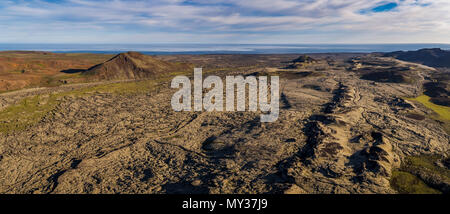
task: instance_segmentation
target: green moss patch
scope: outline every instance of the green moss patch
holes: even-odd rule
[[[430,97],[426,95],[421,95],[421,96],[414,98],[408,98],[408,100],[411,100],[419,102],[425,106],[426,107],[432,110],[438,114],[440,119],[446,120],[450,120],[450,107],[438,105],[431,102],[430,101]]]
[[[440,194],[441,192],[429,187],[420,179],[414,175],[407,172],[401,171],[393,171],[392,176],[390,181],[391,187],[399,192],[399,193],[404,194]]]
[[[41,96],[33,96],[35,97],[30,97],[23,100],[17,104],[9,107],[0,112],[0,132],[10,132],[14,130],[21,130],[32,124],[36,123],[56,106],[58,102],[55,96],[49,96],[45,97]]]
[[[443,158],[437,155],[423,155],[421,156],[415,156],[409,157],[405,159],[403,168],[409,171],[418,170],[427,171],[431,173],[437,174],[444,177],[449,178],[450,178],[450,170],[439,166],[435,164]]]
[[[111,83],[89,87],[71,91],[51,94],[34,96],[25,98],[18,103],[0,111],[0,133],[6,133],[23,130],[41,121],[43,117],[56,108],[56,107],[61,101],[63,97],[79,97],[88,96],[97,93],[106,93],[120,95],[128,95],[148,93],[150,91],[155,90],[163,84],[167,82],[177,75],[187,75],[191,71],[181,71],[177,72],[173,72],[154,78],[156,79],[127,82]],[[54,79],[50,78],[50,84],[57,81]],[[80,74],[72,74],[78,76]]]
[[[439,194],[448,190],[443,189],[443,183],[449,183],[450,171],[447,167],[436,164],[443,161],[444,157],[436,155],[422,155],[420,156],[412,156],[405,158],[400,168],[400,169],[393,171],[390,183],[392,188],[403,194]]]
[[[429,116],[429,118],[439,121],[441,125],[448,134],[450,134],[450,107],[435,104],[430,101],[430,97],[426,95],[421,95],[421,96],[414,98],[406,98],[406,100],[410,100],[418,102],[422,104],[426,107],[434,111],[437,114]]]
[[[79,97],[88,96],[97,93],[108,93],[121,95],[145,93],[155,88],[157,81],[153,80],[145,80],[147,81],[131,82],[115,83],[96,86],[72,91],[46,95],[39,95],[25,98],[18,103],[0,111],[0,133],[7,133],[15,131],[20,131],[40,121],[46,115],[54,109],[61,102],[62,98],[67,96],[74,97]]]

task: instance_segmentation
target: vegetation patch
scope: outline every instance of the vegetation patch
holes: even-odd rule
[[[440,194],[441,192],[427,186],[424,182],[414,175],[410,173],[402,171],[393,171],[390,183],[392,188],[396,190],[401,194]]]
[[[400,169],[393,171],[390,183],[392,188],[403,194],[431,194],[448,193],[450,181],[450,171],[447,164],[449,159],[438,155],[422,155],[420,156],[412,156],[405,158],[400,168]]]
[[[450,170],[442,164],[442,166],[438,166],[437,163],[440,162],[445,162],[444,158],[440,156],[436,155],[423,155],[421,156],[414,156],[406,158],[404,168],[410,171],[417,170],[426,170],[447,178],[450,178]]]
[[[450,107],[438,105],[431,102],[430,101],[430,97],[426,95],[421,95],[421,96],[414,98],[408,98],[408,100],[411,100],[419,102],[428,108],[433,110],[435,112],[440,116],[440,119],[449,120],[450,120]]]
[[[431,102],[430,97],[426,95],[421,95],[421,96],[414,98],[407,98],[405,99],[410,100],[418,102],[422,104],[426,107],[432,110],[437,114],[435,115],[430,116],[431,119],[437,120],[448,134],[450,134],[450,107],[439,105],[436,104]]]
[[[10,132],[16,130],[22,130],[28,126],[37,122],[40,120],[58,104],[57,97],[58,96],[52,95],[48,96],[37,96],[26,98],[21,101],[17,104],[9,107],[0,112],[0,132],[5,133]]]
[[[25,98],[18,103],[10,106],[0,111],[0,133],[6,133],[23,130],[32,125],[37,123],[57,106],[61,101],[63,97],[79,97],[88,96],[97,93],[107,93],[121,95],[139,94],[146,93],[157,88],[156,86],[160,83],[168,80],[170,78],[166,77],[160,79],[129,82],[113,83],[107,84],[65,92],[45,95],[39,95]]]

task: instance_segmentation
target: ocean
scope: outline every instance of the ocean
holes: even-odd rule
[[[29,51],[46,51],[60,53],[96,53],[115,54],[128,51],[137,51],[146,54],[156,55],[179,54],[285,54],[318,53],[357,53],[401,51],[416,50],[424,48],[438,48],[450,50],[450,44],[0,44],[0,51],[24,50]]]

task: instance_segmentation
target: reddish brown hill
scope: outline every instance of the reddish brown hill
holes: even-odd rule
[[[86,81],[76,72],[87,69],[112,57],[111,55],[98,54],[70,53],[57,53],[30,51],[7,51],[3,52],[0,52],[0,91],[16,90],[26,87],[55,86],[60,84],[81,82]]]
[[[129,52],[125,53],[122,53],[103,63],[95,66],[82,73],[86,75],[92,75],[99,79],[109,80],[118,79],[145,79],[150,78],[164,74],[168,74],[174,72],[186,71],[192,67],[188,64],[184,63],[176,63],[168,62],[160,60],[155,57],[147,55],[142,54],[137,52]]]

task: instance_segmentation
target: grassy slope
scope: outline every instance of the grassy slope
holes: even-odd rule
[[[87,96],[94,93],[107,93],[120,94],[145,93],[154,87],[157,81],[153,80],[146,80],[148,81],[118,83],[108,84],[82,89],[54,94],[44,95],[39,95],[31,97],[27,97],[15,105],[10,106],[0,112],[0,133],[6,133],[16,131],[20,131],[38,122],[46,115],[50,112],[61,102],[62,98],[67,96],[74,97],[78,97]]]
[[[445,179],[450,179],[450,171],[446,168],[436,165],[436,162],[444,157],[433,155],[423,155],[421,156],[414,156],[408,157],[403,161],[402,165],[399,170],[394,170],[391,179],[390,183],[392,188],[396,190],[400,193],[407,194],[437,194],[441,193],[440,191],[431,187],[424,181],[419,178],[416,174],[418,172],[430,174],[437,175]]]
[[[392,187],[400,193],[403,194],[440,194],[441,192],[432,188],[431,188],[424,183],[424,182],[414,175],[410,173],[402,171],[396,171],[398,170],[394,171],[393,171],[391,180],[390,182]]]
[[[438,105],[431,102],[430,101],[430,97],[425,95],[421,95],[421,96],[414,98],[410,98],[407,100],[412,100],[420,102],[422,104],[428,108],[432,109],[435,112],[439,115],[439,119],[448,120],[450,120],[450,107]]]
[[[149,80],[145,80],[133,82],[110,83],[66,92],[44,95],[39,95],[25,98],[15,105],[10,106],[0,112],[0,133],[6,133],[23,130],[37,123],[60,103],[63,97],[79,97],[88,96],[97,93],[107,93],[119,95],[126,95],[144,93],[157,89],[157,85],[161,83],[168,82],[176,75],[189,75],[191,71],[177,71],[179,72],[174,72]]]
[[[450,178],[450,170],[436,166],[435,162],[441,157],[429,156],[423,155],[425,156],[419,156],[409,157],[404,160],[404,162],[399,170],[394,170],[391,179],[391,187],[401,193],[424,194],[434,194],[439,193],[441,191],[431,188],[413,173],[418,171],[441,175],[444,177]],[[444,128],[450,134],[450,107],[443,106],[432,103],[429,96],[423,95],[415,98],[407,98],[407,100],[417,101],[426,107],[434,111],[436,115],[429,116],[430,118],[441,121]]]
[[[426,95],[421,95],[421,96],[414,98],[405,98],[408,100],[415,101],[420,103],[426,107],[432,110],[437,114],[428,116],[430,118],[439,121],[446,132],[450,135],[450,107],[438,105],[431,102],[430,101],[430,97]]]

